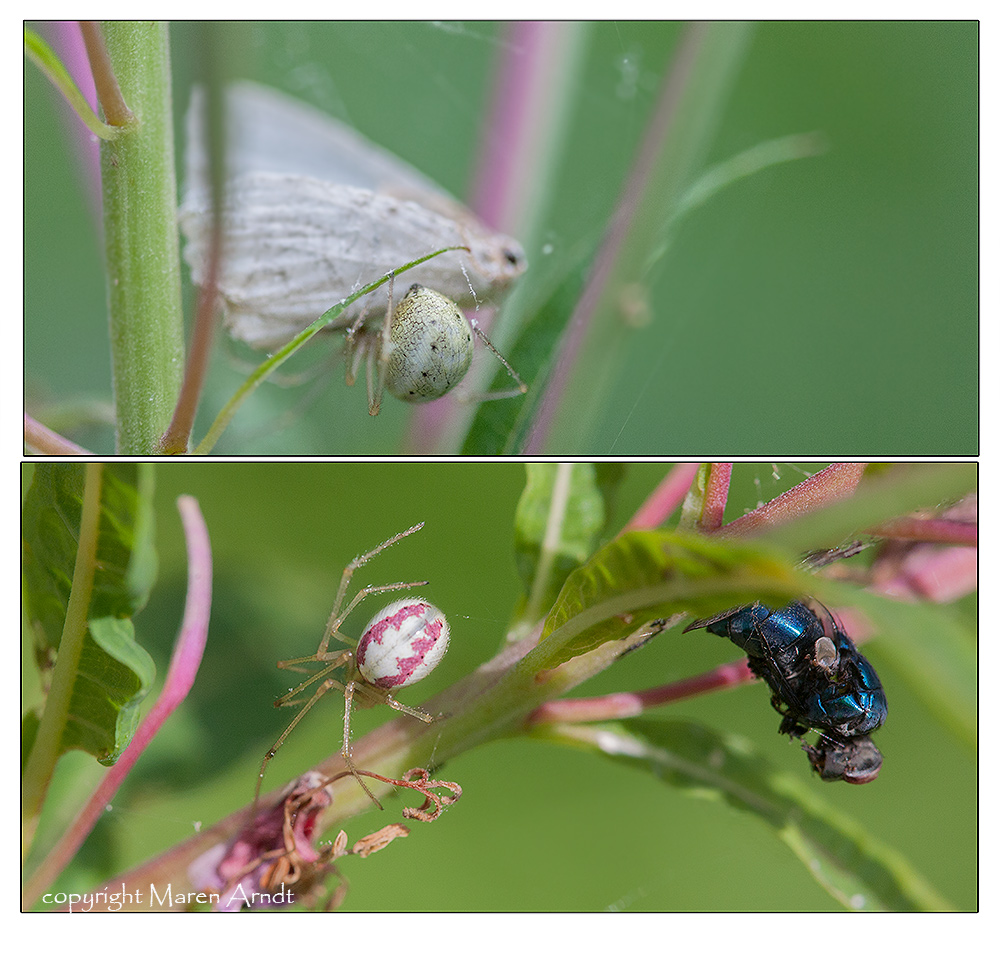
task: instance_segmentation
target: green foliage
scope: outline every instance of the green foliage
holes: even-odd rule
[[[895,506],[937,506],[970,488],[970,469],[896,465],[865,476],[851,500],[798,516],[757,540],[709,539],[672,529],[629,532],[600,545],[624,520],[608,520],[613,498],[633,509],[666,473],[665,466],[533,465],[524,490],[518,465],[257,465],[253,469],[254,524],[231,500],[246,488],[246,468],[213,464],[164,465],[165,498],[184,491],[203,496],[219,558],[213,668],[199,681],[174,727],[155,743],[148,772],[131,791],[144,793],[152,815],[137,833],[131,820],[101,823],[116,874],[176,844],[178,827],[195,813],[227,813],[248,804],[262,754],[285,725],[269,707],[283,683],[274,660],[312,652],[344,561],[387,533],[427,518],[417,565],[411,552],[391,548],[376,580],[430,579],[428,597],[450,614],[453,649],[427,683],[441,721],[416,731],[405,747],[462,784],[461,818],[418,829],[380,858],[394,863],[389,898],[370,875],[370,862],[348,866],[351,909],[602,908],[636,893],[639,907],[912,910],[976,907],[976,619],[970,601],[946,608],[868,594],[851,581],[810,574],[797,565],[803,551],[839,544],[868,520],[899,513]],[[877,733],[886,767],[867,787],[820,782],[799,747],[774,733],[778,720],[759,684],[662,705],[639,719],[536,723],[536,707],[579,687],[578,696],[607,701],[704,673],[738,653],[719,638],[669,629],[639,650],[628,639],[647,620],[677,613],[705,615],[755,598],[776,601],[811,593],[832,607],[857,606],[874,625],[862,649],[881,673],[891,705],[888,723]],[[55,541],[52,585],[26,587],[42,621],[58,623],[73,578],[74,533],[59,534],[79,524],[83,482],[48,492],[61,506],[40,507],[35,486],[24,519]],[[327,702],[308,716],[275,759],[275,781],[314,766],[337,748],[339,713]],[[733,468],[730,514],[753,510],[778,475],[772,495],[808,476],[797,465],[738,464]],[[508,608],[538,587],[547,611],[544,638],[523,660],[504,638],[493,656]],[[615,857],[594,874],[594,838],[613,831]],[[536,881],[530,893],[508,873],[515,847]],[[364,733],[390,719],[377,711],[359,712],[356,748]],[[164,541],[173,581],[184,578],[178,542]],[[161,614],[156,645],[168,646],[177,627],[174,616]],[[173,853],[181,875],[197,847],[190,839]],[[546,527],[556,527],[551,570],[543,570]],[[74,872],[95,887],[100,881],[80,859]],[[115,567],[135,566],[136,554],[119,553]],[[89,630],[111,647],[103,619]],[[129,507],[115,504],[122,528],[130,525]],[[872,557],[871,550],[842,564],[847,571]],[[402,750],[398,736],[385,734],[386,751]],[[191,745],[219,744],[209,760]],[[363,739],[375,745],[392,724]],[[476,871],[440,874],[441,865]]]
[[[516,368],[529,389],[523,398],[484,401],[478,409],[462,450],[469,455],[514,454],[524,453],[534,419],[559,354],[560,339],[586,283],[593,262],[595,246],[589,242],[574,250],[568,272],[553,277],[550,292],[533,313],[530,309],[524,311],[525,319],[515,344],[505,355]],[[500,390],[510,380],[498,372],[492,390]]]
[[[547,618],[542,635],[543,640],[555,634],[561,639],[559,655],[545,664],[549,668],[604,642],[622,639],[633,631],[635,622],[667,617],[684,611],[703,616],[753,599],[786,601],[802,593],[807,583],[803,575],[794,571],[793,563],[755,548],[668,531],[629,531],[599,549],[592,560],[569,576]]]
[[[947,910],[949,905],[900,854],[876,840],[827,801],[825,786],[807,785],[781,771],[743,739],[687,721],[634,719],[614,725],[597,725],[589,727],[557,726],[547,735],[558,741],[604,754],[625,765],[641,769],[675,789],[730,806],[762,819],[806,866],[819,884],[844,907],[855,910]]]
[[[608,501],[623,473],[621,464],[575,463],[528,463],[526,485],[515,514],[515,551],[519,572],[525,588],[525,597],[515,615],[521,629],[530,628],[551,606],[568,575],[590,556],[608,518]]]
[[[45,748],[55,757],[75,748],[86,751],[107,766],[113,764],[128,743],[137,723],[137,710],[152,682],[155,670],[148,653],[135,642],[130,619],[145,604],[157,570],[152,544],[152,471],[148,466],[133,463],[93,464],[99,474],[96,486],[97,498],[91,500],[85,490],[86,464],[38,463],[24,504],[22,565],[25,613],[31,627],[37,668],[60,678],[70,694],[63,704],[46,702],[48,733],[55,743]],[[86,509],[95,505],[99,510],[95,551],[88,553],[79,552],[80,530]],[[73,590],[85,587],[90,579],[89,601],[82,618],[68,615]],[[30,719],[22,734],[22,750],[30,752],[37,731],[35,721]],[[77,647],[78,664],[72,664],[68,675],[61,677],[63,651]]]
[[[726,43],[690,85],[677,168],[661,165],[649,191],[675,207],[667,216],[647,207],[623,274],[639,274],[663,254],[633,307],[650,313],[648,325],[627,327],[619,304],[610,303],[562,407],[565,429],[580,428],[578,447],[586,453],[764,453],[799,445],[805,452],[926,453],[976,451],[975,388],[978,368],[976,288],[978,26],[974,23],[774,22],[757,25],[749,42],[741,25],[711,25]],[[200,21],[172,28],[175,104],[152,112],[158,123],[182,119],[192,80],[206,75],[196,58],[206,34],[222,39],[210,66],[222,76],[253,76],[341,117],[461,197],[466,196],[489,117],[491,79],[509,42],[494,24],[386,23],[206,25]],[[679,49],[682,24],[605,21],[582,31],[581,56],[573,61],[553,165],[529,168],[524,181],[548,201],[538,242],[532,242],[517,341],[499,348],[532,385],[527,398],[481,404],[463,449],[482,454],[520,449],[561,349],[557,342],[594,270],[591,255],[604,235]],[[25,278],[25,360],[29,409],[90,449],[111,450],[110,432],[86,428],[82,405],[112,401],[105,279],[93,216],[85,193],[86,155],[70,142],[53,108],[51,85],[33,68],[25,74]],[[363,397],[334,378],[314,390],[261,388],[223,445],[231,451],[381,453],[398,451],[415,409],[392,404],[372,423]],[[161,359],[160,379],[118,368],[117,392],[154,432],[170,396],[176,351],[138,335],[136,347]],[[204,395],[201,418],[211,418],[245,379],[219,343]],[[810,149],[777,142],[787,133],[823,132],[830,152],[786,166],[759,168]],[[158,302],[147,297],[127,325],[166,319],[175,297]],[[118,226],[139,221],[124,193]],[[162,173],[142,184],[164,199],[167,181]],[[165,263],[146,261],[134,274],[154,278]],[[882,217],[866,237],[856,231],[875,210]],[[170,380],[146,408],[150,380]],[[677,225],[676,215],[696,200],[706,202]],[[120,364],[130,355],[127,335],[115,347]],[[843,86],[843,64],[853,65],[853,85]],[[939,341],[943,322],[951,324],[946,344]],[[133,439],[146,445],[146,426]],[[121,247],[122,257],[146,251]]]
[[[871,643],[880,661],[889,661],[928,708],[951,732],[971,749],[976,749],[977,740],[978,666],[978,644],[976,634],[948,607],[899,602],[865,592],[852,592],[851,600],[878,625],[878,633]]]

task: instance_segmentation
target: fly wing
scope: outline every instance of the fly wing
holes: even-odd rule
[[[234,336],[264,350],[280,346],[338,301],[389,270],[439,248],[465,245],[470,251],[445,253],[395,281],[398,296],[416,281],[464,305],[495,300],[526,267],[523,250],[512,238],[487,229],[469,212],[418,171],[312,107],[254,83],[240,82],[227,88],[228,134],[223,266],[219,283],[227,327]],[[210,224],[206,153],[202,135],[203,93],[195,91],[189,113],[186,192],[179,219],[188,242],[184,254],[196,283],[203,282]],[[366,298],[368,316],[385,313],[387,291],[383,288]],[[358,313],[349,311],[334,325],[345,326]]]
[[[716,623],[730,618],[746,606],[736,606],[723,611],[707,618],[697,620],[687,625],[683,631],[683,633],[705,628]]]

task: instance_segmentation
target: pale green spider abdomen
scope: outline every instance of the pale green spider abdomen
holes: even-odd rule
[[[419,284],[413,284],[393,311],[389,349],[386,361],[385,386],[396,398],[413,403],[430,401],[441,397],[459,383],[468,371],[473,357],[473,333],[469,322],[455,303],[443,295]]]

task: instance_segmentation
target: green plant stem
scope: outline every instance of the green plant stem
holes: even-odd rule
[[[158,23],[109,22],[103,25],[110,61],[124,97],[140,124],[111,144],[102,144],[101,153],[107,281],[117,433],[117,451],[123,454],[152,454],[158,451],[158,440],[167,427],[179,392],[184,359],[179,252],[176,217],[177,199],[172,128],[172,108],[167,27]]]
[[[22,855],[27,853],[33,839],[45,794],[60,753],[61,734],[64,729],[82,652],[94,579],[101,504],[102,463],[92,463],[86,467],[80,531],[73,578],[51,686],[32,750],[25,765],[22,781]]]

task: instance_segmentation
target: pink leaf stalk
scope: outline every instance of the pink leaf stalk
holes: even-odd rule
[[[866,463],[836,463],[830,465],[801,483],[760,507],[720,528],[720,533],[727,537],[749,537],[761,532],[766,528],[790,521],[819,507],[825,506],[853,494],[865,470]]]
[[[663,524],[681,503],[689,490],[698,470],[700,463],[676,463],[670,471],[626,525],[623,531],[655,528]]]
[[[88,204],[95,222],[100,222],[102,196],[99,153],[99,142],[62,98],[59,98],[60,110],[66,121],[66,129],[74,148],[74,155],[81,163],[80,172],[88,190]],[[74,21],[49,23],[46,31],[54,48],[79,89],[92,107],[97,107],[97,97],[92,73],[78,22]]]
[[[39,454],[48,455],[92,455],[89,451],[53,431],[24,412],[24,441],[26,448]]]
[[[527,728],[544,723],[571,723],[610,720],[636,716],[651,708],[708,692],[756,681],[758,677],[750,670],[747,660],[743,659],[716,667],[702,674],[657,687],[635,692],[624,692],[589,698],[564,699],[543,704],[532,713],[525,724]]]
[[[701,515],[698,521],[698,529],[705,533],[711,533],[720,529],[723,524],[725,507],[727,503],[732,471],[732,463],[713,463],[710,468]]]
[[[891,521],[874,531],[886,537],[873,564],[874,590],[897,599],[917,601],[951,602],[975,590],[978,585],[978,502],[976,494],[971,494],[939,516],[930,517],[910,516]]]

